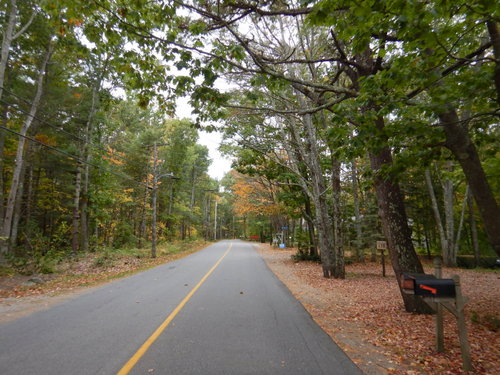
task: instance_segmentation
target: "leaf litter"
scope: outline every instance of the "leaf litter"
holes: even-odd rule
[[[390,265],[386,265],[387,276],[383,278],[381,264],[372,262],[346,265],[346,280],[327,279],[322,276],[321,265],[314,262],[294,262],[291,258],[295,249],[275,249],[267,245],[259,245],[259,251],[273,271],[310,313],[315,320],[362,370],[366,374],[467,374],[463,369],[456,320],[448,311],[444,313],[445,353],[438,353],[435,349],[434,316],[413,314],[405,312],[395,277]],[[465,308],[468,334],[474,370],[473,374],[490,375],[497,374],[500,367],[500,339],[498,334],[500,313],[500,274],[496,272],[443,268],[443,278],[460,275],[463,294],[469,298]],[[433,273],[432,264],[424,263],[425,273]]]

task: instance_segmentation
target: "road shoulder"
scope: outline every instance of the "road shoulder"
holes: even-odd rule
[[[366,375],[381,375],[397,373],[406,373],[412,369],[405,368],[391,360],[389,356],[384,354],[381,349],[363,339],[363,325],[353,323],[344,318],[341,304],[331,302],[345,299],[339,295],[339,291],[333,288],[327,290],[315,287],[307,280],[295,271],[296,263],[290,260],[294,250],[274,249],[265,243],[254,246],[272,271],[290,291],[304,307],[316,322],[337,344]]]

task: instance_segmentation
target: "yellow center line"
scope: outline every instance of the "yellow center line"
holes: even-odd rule
[[[215,264],[203,277],[199,282],[186,296],[180,303],[165,320],[155,331],[142,345],[132,357],[126,363],[116,375],[127,375],[156,340],[187,303],[206,280],[213,272],[230,251],[233,244],[231,243],[229,247],[219,260]]]

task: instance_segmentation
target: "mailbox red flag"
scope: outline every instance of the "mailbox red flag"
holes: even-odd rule
[[[418,286],[422,289],[424,289],[429,291],[433,294],[437,294],[437,289],[436,289],[422,284]]]

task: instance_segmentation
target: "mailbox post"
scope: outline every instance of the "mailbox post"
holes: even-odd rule
[[[464,313],[464,306],[466,302],[466,298],[461,294],[460,278],[456,275],[451,279],[441,279],[441,258],[435,259],[435,275],[412,273],[403,273],[401,282],[403,293],[419,295],[436,309],[436,350],[439,352],[444,351],[443,318],[443,306],[454,315],[457,321],[463,365],[464,370],[468,371],[472,371],[472,366],[466,328]]]
[[[377,241],[376,243],[377,251],[378,249],[381,253],[381,258],[382,272],[382,276],[385,277],[386,277],[385,258],[385,250],[387,249],[387,245],[386,241]]]
[[[444,351],[444,339],[443,316],[443,308],[440,303],[436,303],[435,331],[436,333],[436,349],[439,353]],[[436,278],[440,279],[442,276],[442,261],[441,257],[436,257],[434,260],[434,268],[435,272],[434,274]]]

